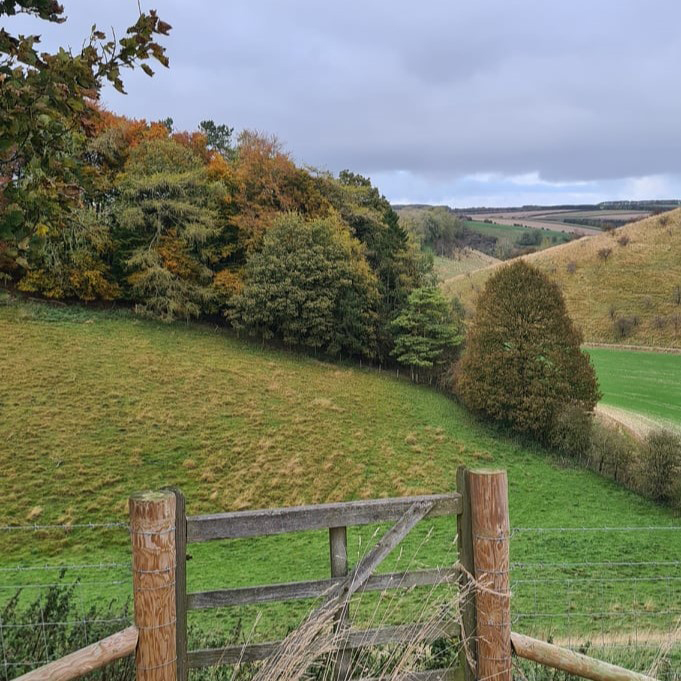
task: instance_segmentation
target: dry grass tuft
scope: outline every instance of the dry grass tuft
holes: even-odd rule
[[[36,520],[40,516],[41,516],[43,512],[43,508],[40,506],[35,506],[26,514],[26,520],[30,522]]]

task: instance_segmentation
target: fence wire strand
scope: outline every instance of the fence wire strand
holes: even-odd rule
[[[129,531],[128,523],[118,521],[78,522],[58,524],[8,524],[0,526],[0,538],[2,542],[0,572],[0,681],[7,681],[30,670],[50,662],[130,625],[132,619],[129,613],[132,589]]]
[[[657,525],[653,526],[557,527],[517,527],[512,530],[511,553],[512,619],[514,630],[589,654],[625,667],[669,681],[681,681],[681,544],[676,532],[681,529],[680,525]],[[542,678],[537,667],[528,678]]]

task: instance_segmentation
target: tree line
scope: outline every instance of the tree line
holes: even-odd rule
[[[334,175],[297,166],[274,137],[245,129],[237,136],[229,125],[204,119],[194,131],[175,130],[172,118],[159,121],[133,120],[105,110],[98,101],[105,82],[123,92],[122,69],[138,66],[151,76],[150,60],[168,66],[164,48],[156,41],[171,29],[152,11],[142,15],[118,42],[95,28],[79,54],[62,49],[53,55],[38,51],[39,36],[15,36],[0,30],[0,277],[7,286],[49,298],[79,301],[118,301],[132,305],[140,314],[166,321],[195,318],[219,319],[247,333],[335,356],[342,354],[383,362],[407,361],[423,373],[434,370],[457,337],[457,319],[435,286],[431,262],[400,225],[395,211],[368,178],[346,170]],[[50,22],[64,22],[62,7],[51,0],[9,0],[0,6],[0,15],[30,14]],[[434,327],[434,336],[397,342],[399,337]],[[418,323],[395,323],[406,316],[432,315]]]

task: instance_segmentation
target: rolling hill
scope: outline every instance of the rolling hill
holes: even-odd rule
[[[670,347],[681,347],[681,209],[666,213],[624,226],[614,231],[587,237],[523,257],[529,262],[546,272],[562,289],[570,314],[582,332],[586,341]],[[457,276],[444,282],[443,288],[447,294],[459,296],[468,310],[473,311],[477,295],[490,275],[501,263]]]
[[[450,491],[458,464],[501,466],[509,472],[512,525],[522,528],[657,526],[671,531],[625,533],[580,532],[567,543],[551,532],[519,532],[512,542],[517,613],[526,613],[524,631],[569,633],[568,621],[531,620],[538,599],[546,610],[569,612],[583,634],[605,625],[576,619],[575,607],[613,612],[606,624],[619,631],[634,625],[620,611],[636,610],[636,599],[645,598],[651,613],[636,620],[658,630],[672,625],[656,611],[681,597],[667,594],[664,581],[650,581],[631,594],[625,568],[616,568],[616,588],[604,595],[597,580],[585,580],[571,591],[569,604],[550,581],[567,577],[560,566],[537,588],[521,588],[522,577],[531,581],[537,563],[560,565],[566,560],[629,561],[654,554],[660,561],[677,559],[681,545],[675,514],[588,471],[567,467],[538,448],[503,435],[475,421],[453,399],[424,386],[416,386],[390,372],[334,364],[246,342],[210,326],[159,323],[138,319],[130,313],[28,303],[4,296],[0,298],[0,328],[4,350],[0,357],[0,490],[3,500],[3,526],[26,526],[24,531],[0,531],[0,605],[22,585],[31,590],[54,579],[54,571],[43,569],[44,564],[79,564],[79,597],[85,605],[99,598],[122,603],[129,597],[129,538],[122,527],[89,529],[88,523],[124,522],[127,497],[134,491],[177,483],[185,492],[190,513]],[[250,540],[193,545],[188,573],[189,590],[322,578],[328,573],[328,535],[323,531]],[[213,621],[196,620],[203,626],[229,632],[239,621],[258,641],[282,635],[305,615],[306,603],[218,610]],[[450,517],[426,522],[383,567],[389,571],[409,566],[430,567],[451,564],[455,525]],[[349,538],[353,559],[376,540],[376,528],[351,529]],[[420,605],[418,590],[396,612]],[[38,530],[51,523],[66,526],[64,530]],[[371,613],[375,600],[363,604]]]

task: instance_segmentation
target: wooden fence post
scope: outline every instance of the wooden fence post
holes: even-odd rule
[[[130,527],[132,547],[133,585],[135,625],[140,633],[136,653],[136,681],[176,681],[177,665],[176,630],[176,597],[175,584],[176,558],[175,543],[176,497],[172,491],[165,490],[160,492],[146,492],[133,495],[129,498]]]
[[[512,681],[511,634],[509,572],[509,547],[510,527],[509,522],[507,476],[505,471],[478,470],[468,472],[471,509],[476,590],[477,676],[477,680]]]
[[[347,540],[347,527],[331,527],[329,531],[330,565],[332,577],[346,577],[348,573]],[[338,651],[333,670],[333,681],[344,681],[350,676],[351,652],[342,646]],[[342,636],[349,627],[349,607],[345,606],[337,615],[335,619],[335,631],[338,636]]]
[[[457,538],[458,560],[466,572],[462,572],[459,577],[460,610],[462,630],[461,634],[462,646],[459,658],[461,667],[463,668],[465,681],[475,681],[476,652],[475,593],[469,575],[473,575],[475,570],[473,552],[473,543],[471,509],[470,496],[468,484],[468,471],[464,465],[457,468],[457,492],[461,494],[462,506],[461,513],[457,515]]]
[[[175,591],[176,595],[176,644],[177,666],[177,681],[187,681],[188,676],[187,655],[187,601],[186,578],[187,540],[187,527],[185,497],[178,488],[172,488],[176,499],[175,541],[176,563],[175,577],[176,581]]]

